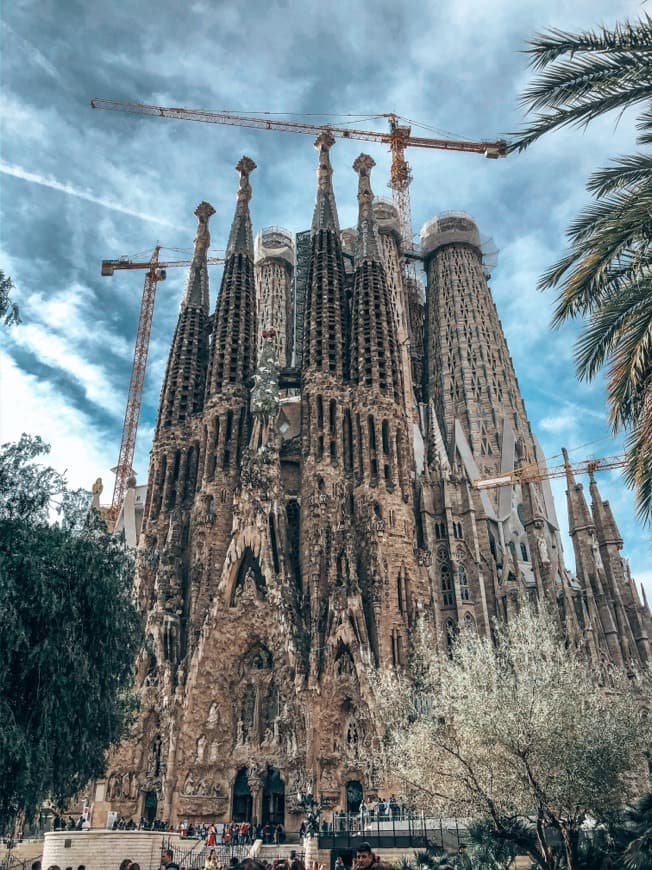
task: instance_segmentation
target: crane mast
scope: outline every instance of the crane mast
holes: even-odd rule
[[[405,147],[415,147],[482,154],[489,158],[507,157],[507,142],[503,140],[479,141],[460,140],[412,136],[411,127],[399,125],[399,116],[394,113],[386,113],[376,116],[389,121],[389,132],[372,131],[302,122],[281,120],[264,115],[242,114],[160,106],[94,98],[90,107],[113,111],[213,124],[238,126],[289,133],[298,133],[315,136],[328,132],[339,138],[378,142],[389,146],[392,159],[389,185],[393,192],[393,200],[398,212],[403,243],[408,250],[413,248],[409,186],[412,180],[411,170],[405,156]]]
[[[158,265],[160,246],[157,245],[147,266],[148,270],[146,274],[140,308],[137,333],[125,414],[123,425],[118,461],[115,471],[115,481],[111,507],[109,512],[111,519],[115,522],[126,492],[128,479],[134,475],[133,466],[136,439],[141,409],[143,388],[146,369],[154,305],[158,280],[165,277]]]

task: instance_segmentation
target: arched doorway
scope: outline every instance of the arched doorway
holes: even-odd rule
[[[144,810],[143,814],[150,826],[153,823],[157,816],[157,797],[155,791],[150,791],[145,794],[144,806]]]
[[[356,780],[348,781],[346,785],[346,795],[347,813],[358,813],[363,799],[363,788],[361,783]]]
[[[252,818],[252,797],[248,779],[248,770],[246,767],[240,769],[237,774],[233,787],[232,816],[232,820],[240,822],[244,821],[251,822]]]
[[[262,823],[264,825],[268,823],[275,825],[285,823],[285,785],[282,780],[280,772],[277,768],[269,767],[267,773],[263,786]]]

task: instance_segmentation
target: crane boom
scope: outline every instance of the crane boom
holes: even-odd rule
[[[389,132],[361,130],[309,123],[285,121],[253,115],[243,115],[231,113],[188,109],[177,107],[167,107],[109,100],[101,98],[93,98],[90,105],[94,108],[160,117],[188,120],[204,123],[230,125],[292,133],[302,133],[308,135],[317,135],[327,130],[336,137],[377,142],[390,145],[396,136],[395,129]],[[433,149],[451,150],[484,154],[488,156],[502,157],[507,155],[507,143],[503,140],[473,142],[475,141],[419,137],[408,134],[401,137],[405,145]],[[397,116],[391,113],[383,113],[380,117],[397,120]],[[401,131],[407,129],[398,127]]]
[[[111,260],[103,260],[101,270],[102,276],[111,276],[115,270],[136,270],[149,269],[151,265],[151,261],[134,261],[123,258]],[[188,267],[192,265],[193,259],[188,260],[166,261],[158,261],[156,266],[159,270],[176,267]],[[224,263],[224,258],[211,257],[206,259],[207,265],[215,265]]]
[[[622,455],[618,455],[597,459],[587,459],[572,463],[566,463],[548,468],[534,463],[522,466],[511,471],[502,473],[490,478],[474,480],[472,486],[478,490],[482,490],[517,484],[538,482],[548,479],[563,477],[570,471],[574,474],[592,473],[596,471],[622,467],[626,466],[626,457]]]
[[[398,212],[402,239],[407,250],[413,248],[409,188],[412,178],[410,167],[405,157],[405,147],[415,147],[483,154],[489,158],[507,157],[508,148],[506,140],[480,141],[460,140],[411,136],[411,127],[399,124],[400,117],[394,113],[385,113],[375,116],[389,120],[389,132],[372,131],[272,118],[266,113],[259,115],[253,113],[245,114],[142,104],[98,98],[92,98],[90,107],[114,111],[214,124],[236,126],[290,133],[298,133],[317,136],[326,131],[339,138],[377,142],[388,145],[392,156],[392,162],[389,186],[393,191],[394,202]]]

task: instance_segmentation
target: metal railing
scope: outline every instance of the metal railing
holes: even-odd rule
[[[207,846],[205,840],[197,840],[190,849],[185,849],[180,845],[172,842],[168,839],[163,842],[163,847],[171,849],[175,863],[185,870],[202,870],[211,851],[214,850],[218,863],[228,865],[231,859],[235,857],[240,861],[248,855],[252,844],[218,844],[214,846]]]
[[[421,848],[436,847],[443,850],[456,850],[467,838],[467,821],[453,818],[430,818],[397,808],[393,814],[389,811],[384,813],[372,812],[335,815],[331,824],[323,826],[317,835],[320,849],[355,849],[357,844],[363,841],[369,842],[373,848]]]
[[[41,862],[42,854],[25,859],[21,859],[9,852],[0,862],[0,870],[30,870],[33,864]]]

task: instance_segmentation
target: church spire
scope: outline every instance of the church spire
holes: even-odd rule
[[[318,176],[318,186],[311,235],[311,255],[305,305],[303,337],[303,381],[317,373],[328,376],[340,384],[348,379],[348,330],[347,315],[348,309],[345,282],[345,275],[336,206],[331,182],[332,172],[329,157],[329,150],[334,140],[330,133],[323,133],[315,140],[315,146],[319,153]]]
[[[158,420],[158,431],[184,424],[189,417],[202,409],[203,403],[208,351],[207,323],[209,311],[209,292],[207,266],[207,253],[210,242],[208,223],[215,210],[208,202],[201,202],[194,212],[198,219],[198,227],[194,242],[194,252],[171,349],[162,391]]]
[[[202,201],[196,208],[194,213],[198,219],[197,232],[194,241],[193,257],[189,272],[187,284],[182,304],[201,307],[208,314],[209,309],[207,261],[207,254],[210,243],[210,236],[208,224],[210,218],[216,211],[209,203]]]
[[[370,177],[371,169],[376,165],[372,157],[366,154],[360,154],[353,164],[353,169],[359,175],[357,199],[359,208],[358,227],[358,242],[356,256],[356,264],[365,259],[382,262],[379,246],[377,225],[373,213],[373,203],[374,197],[370,183]]]
[[[399,362],[399,352],[391,299],[378,241],[378,231],[373,212],[373,195],[370,184],[370,172],[375,163],[369,155],[361,154],[352,165],[359,176],[358,193],[359,210],[358,239],[352,301],[352,320],[351,379],[354,384],[369,388],[377,388],[379,392],[396,402],[402,401],[403,392]]]
[[[243,390],[255,367],[256,340],[255,287],[253,241],[249,205],[252,193],[249,176],[257,164],[245,155],[236,166],[240,179],[235,212],[226,252],[225,266],[216,308],[206,398],[222,393],[231,386],[236,390]]]
[[[567,502],[569,522],[569,533],[571,537],[576,533],[588,529],[594,529],[594,521],[585,498],[583,491],[583,485],[576,482],[575,477],[570,465],[567,449],[562,447],[562,452],[566,470],[567,492]]]
[[[244,155],[235,167],[239,173],[240,179],[236,209],[226,250],[226,259],[235,253],[243,253],[249,255],[253,260],[253,238],[249,208],[252,192],[249,176],[256,167],[255,161]]]
[[[603,501],[600,494],[592,469],[589,474],[592,503],[591,507],[599,540],[605,543],[614,544],[620,549],[623,544],[623,539],[608,501]]]
[[[339,225],[336,204],[332,184],[332,177],[333,171],[330,161],[330,149],[336,141],[330,132],[324,132],[317,137],[314,144],[319,153],[319,160],[317,172],[318,186],[312,225],[312,233],[325,229],[331,229],[339,234]]]

